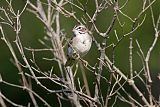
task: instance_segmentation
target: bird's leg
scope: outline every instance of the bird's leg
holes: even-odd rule
[[[79,59],[80,57],[80,55],[78,53],[74,52],[72,56],[74,59]]]
[[[78,60],[79,58],[80,60],[81,61],[83,65],[87,67],[88,66],[88,62],[81,58],[79,54],[75,52],[74,52],[72,56],[73,58]]]

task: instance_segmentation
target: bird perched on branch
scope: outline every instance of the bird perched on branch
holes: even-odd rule
[[[81,57],[87,54],[87,53],[90,49],[92,44],[92,38],[89,34],[88,29],[83,25],[77,25],[79,26],[75,26],[72,31],[73,31],[74,34],[70,41],[69,40],[68,47],[68,52],[67,54],[68,58],[66,63],[65,66],[71,66],[76,58],[77,60],[79,56],[80,57]]]

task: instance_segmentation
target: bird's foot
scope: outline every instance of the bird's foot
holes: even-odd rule
[[[71,56],[75,59],[79,59],[80,57],[81,56],[77,53],[73,53],[73,56]]]

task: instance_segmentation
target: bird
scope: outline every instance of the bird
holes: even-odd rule
[[[66,62],[65,65],[65,66],[69,66],[73,65],[74,60],[78,59],[78,57],[82,57],[86,55],[90,49],[92,44],[92,39],[91,35],[90,35],[88,30],[85,26],[81,24],[82,25],[75,26],[72,31],[73,31],[73,36],[68,43],[67,56],[68,57]]]

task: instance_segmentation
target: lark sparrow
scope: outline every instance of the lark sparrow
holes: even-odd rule
[[[73,31],[74,34],[70,41],[69,40],[68,47],[68,55],[67,53],[68,57],[67,61],[65,65],[66,66],[71,66],[73,61],[74,60],[76,59],[75,55],[79,55],[81,57],[85,55],[90,50],[92,42],[92,38],[89,34],[87,29],[84,25],[81,25],[74,27],[72,31]]]

